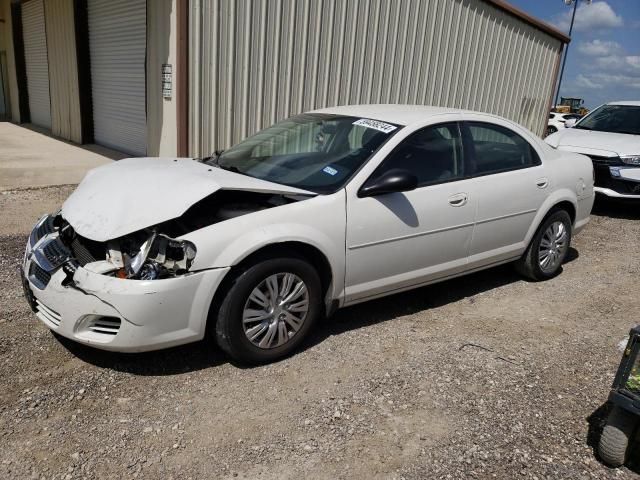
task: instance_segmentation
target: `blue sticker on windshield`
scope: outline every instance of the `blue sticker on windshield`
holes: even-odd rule
[[[326,166],[322,171],[330,175],[334,176],[339,172],[336,169],[329,166]]]

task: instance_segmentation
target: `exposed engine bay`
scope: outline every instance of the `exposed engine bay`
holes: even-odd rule
[[[35,251],[53,268],[63,265],[70,278],[77,267],[91,264],[91,269],[96,273],[127,279],[151,280],[175,277],[188,272],[197,253],[197,248],[192,242],[175,238],[207,226],[254,212],[294,202],[306,197],[302,196],[227,190],[219,190],[194,204],[181,216],[106,242],[98,242],[79,235],[74,229],[60,214],[48,217],[33,231],[30,241],[34,246],[44,236],[54,232],[58,233],[57,237],[47,238]]]

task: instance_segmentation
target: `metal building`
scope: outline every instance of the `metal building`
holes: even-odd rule
[[[0,0],[0,15],[5,14],[4,42],[0,30],[0,60],[3,49],[8,50],[10,109],[14,121],[30,121],[50,129],[53,134],[78,142],[95,142],[136,155],[198,155],[224,148],[269,124],[295,113],[327,106],[361,103],[409,103],[457,107],[492,112],[517,121],[540,135],[544,132],[562,50],[569,39],[553,28],[521,12],[502,0],[32,0],[22,1]]]

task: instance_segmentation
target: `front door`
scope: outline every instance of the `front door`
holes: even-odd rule
[[[373,173],[370,179],[374,179],[390,169],[405,169],[418,177],[418,188],[412,191],[361,198],[354,192],[349,192],[347,201],[346,303],[351,303],[387,293],[404,289],[464,271],[473,229],[476,204],[468,189],[470,180],[465,180],[462,141],[458,122],[451,122],[427,127],[410,135],[398,145]]]

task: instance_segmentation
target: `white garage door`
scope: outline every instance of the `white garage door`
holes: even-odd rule
[[[22,4],[22,19],[28,95],[31,120],[33,124],[50,129],[51,125],[48,61],[43,0],[32,0]]]
[[[146,155],[146,84],[145,71],[146,49],[146,0],[88,0],[89,38],[94,128],[94,135],[96,143],[134,155]]]

